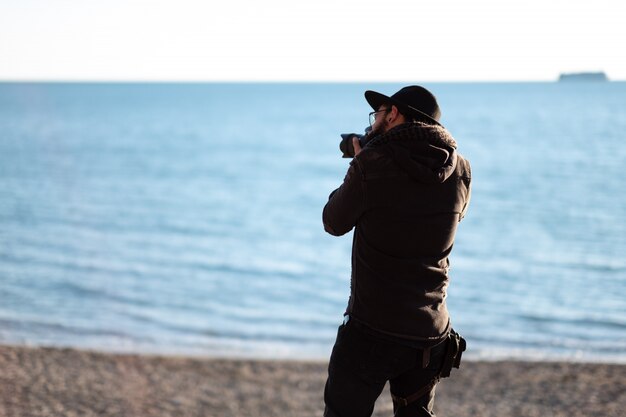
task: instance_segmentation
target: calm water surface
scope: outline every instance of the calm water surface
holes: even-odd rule
[[[342,181],[349,160],[339,158],[339,133],[364,130],[369,110],[362,93],[370,88],[391,94],[402,85],[318,84],[0,84],[0,343],[67,346],[105,350],[203,355],[296,358],[327,358],[349,294],[351,234],[337,239],[323,232],[320,212],[330,192]],[[427,84],[440,100],[444,123],[459,142],[461,152],[472,162],[474,182],[471,210],[461,224],[453,253],[449,304],[455,328],[467,337],[473,358],[569,359],[626,362],[626,157],[626,83]]]

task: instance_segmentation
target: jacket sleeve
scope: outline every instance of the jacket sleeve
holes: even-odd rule
[[[328,201],[323,210],[323,222],[325,231],[335,236],[340,236],[347,233],[355,226],[357,221],[365,209],[365,187],[363,179],[363,175],[356,158],[352,160],[342,185],[331,193]]]

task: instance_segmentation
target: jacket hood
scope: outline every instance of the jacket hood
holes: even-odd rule
[[[378,148],[392,157],[401,169],[405,171],[410,177],[418,181],[428,183],[442,183],[454,172],[457,162],[456,141],[444,127],[417,122],[404,124],[397,126],[385,133],[374,138],[367,144],[368,148]]]

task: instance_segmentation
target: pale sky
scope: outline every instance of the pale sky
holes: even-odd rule
[[[0,0],[0,80],[253,81],[489,81],[554,80],[562,72],[605,71],[611,79],[626,80],[626,8],[622,0],[411,0],[311,0],[306,2],[279,0],[10,0]]]

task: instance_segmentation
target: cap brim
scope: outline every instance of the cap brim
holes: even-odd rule
[[[375,112],[382,104],[389,103],[392,101],[389,97],[377,92],[368,89],[365,93],[365,98],[366,100],[372,108]]]
[[[367,90],[364,94],[366,100],[373,110],[377,111],[382,104],[388,103],[394,105],[400,109],[400,111],[406,114],[410,114],[411,113],[422,116],[436,124],[441,126],[441,123],[433,118],[427,114],[419,110],[409,106],[397,101],[390,97],[377,92],[371,90]]]

